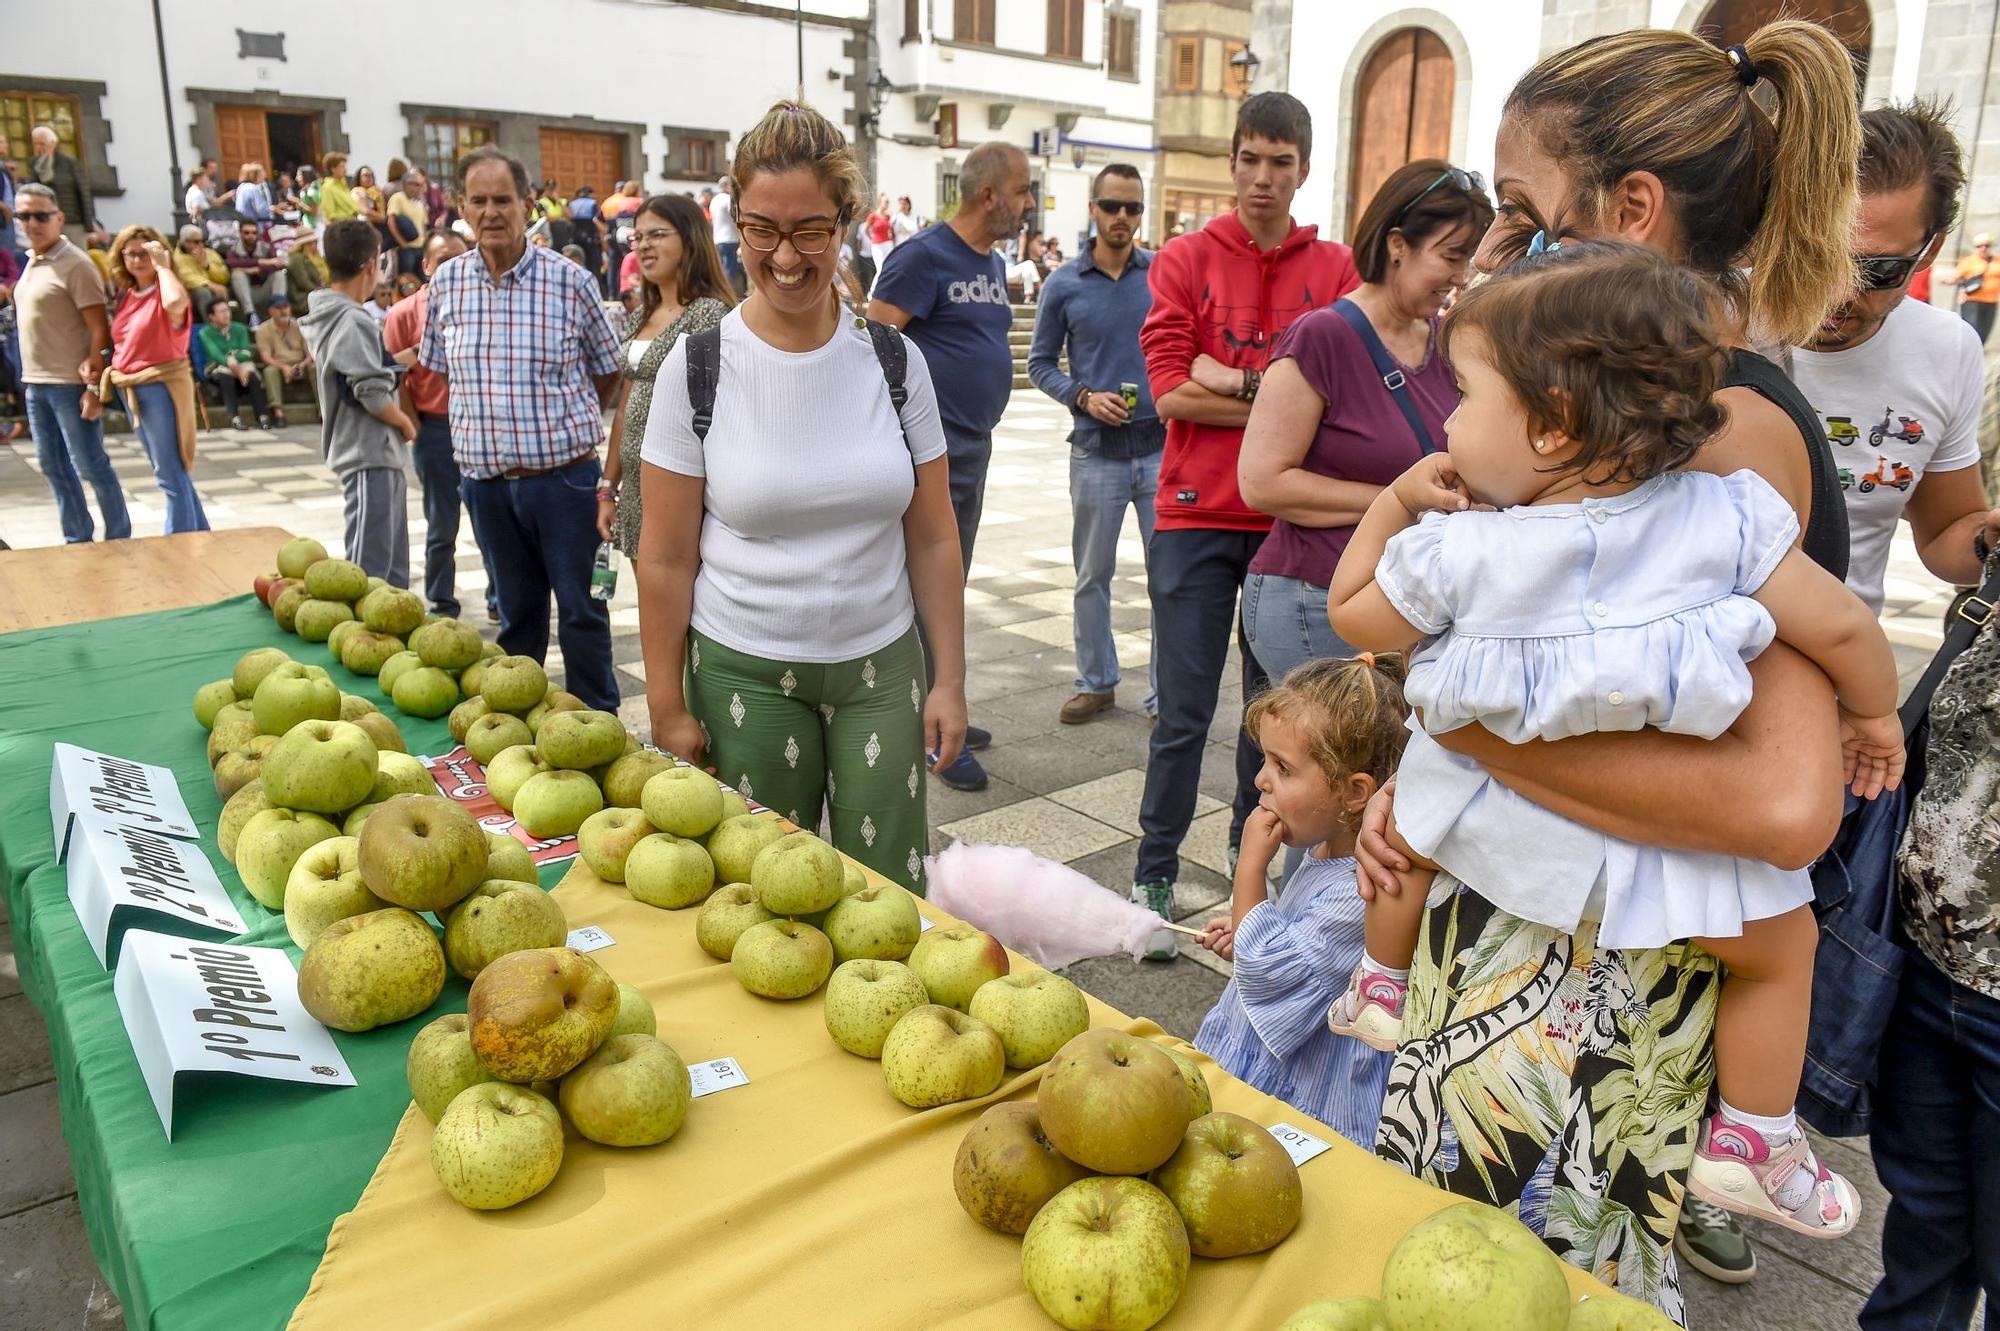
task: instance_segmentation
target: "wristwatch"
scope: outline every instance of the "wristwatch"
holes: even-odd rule
[[[1089,399],[1095,390],[1087,386],[1080,386],[1075,396],[1075,410],[1087,413]]]

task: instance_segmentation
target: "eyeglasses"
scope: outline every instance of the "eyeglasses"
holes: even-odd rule
[[[742,242],[754,250],[767,253],[776,251],[785,240],[790,240],[795,250],[802,256],[816,256],[827,250],[836,234],[832,229],[817,227],[787,230],[754,223],[738,225]]]
[[[671,228],[658,228],[641,231],[635,231],[633,237],[635,246],[643,246],[664,243],[669,237],[677,237],[679,233]]]
[[[1470,172],[1454,167],[1449,167],[1407,203],[1397,214],[1391,229],[1399,227],[1404,217],[1438,187],[1448,182],[1464,193],[1483,193],[1485,189],[1484,177],[1478,172]]]
[[[1143,215],[1144,207],[1143,202],[1097,198],[1093,200],[1094,204],[1100,211],[1110,214],[1122,213],[1136,218]]]
[[[1911,280],[1937,235],[1933,232],[1927,236],[1916,250],[1906,255],[1882,256],[1855,256],[1854,262],[1858,271],[1858,285],[1862,291],[1881,291],[1894,289],[1905,285]]]
[[[19,210],[14,214],[20,221],[35,222],[43,222],[52,220],[57,214],[52,211],[35,211]]]

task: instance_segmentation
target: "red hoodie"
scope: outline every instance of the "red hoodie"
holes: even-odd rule
[[[1296,225],[1276,248],[1260,251],[1233,211],[1217,216],[1201,230],[1173,238],[1158,251],[1149,270],[1152,305],[1139,335],[1155,402],[1189,379],[1192,362],[1203,352],[1226,365],[1263,370],[1280,335],[1298,316],[1329,305],[1362,283],[1347,245],[1317,239],[1317,227]],[[1156,500],[1158,527],[1265,531],[1273,519],[1246,506],[1240,496],[1237,474],[1242,428],[1169,420]]]

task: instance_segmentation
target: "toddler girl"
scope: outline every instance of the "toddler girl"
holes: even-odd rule
[[[1903,762],[1894,659],[1874,616],[1844,586],[1793,547],[1800,528],[1789,505],[1751,470],[1724,477],[1686,469],[1724,419],[1712,397],[1724,364],[1711,288],[1667,259],[1634,245],[1565,244],[1469,292],[1446,323],[1445,338],[1463,397],[1446,426],[1450,452],[1421,461],[1371,504],[1330,589],[1330,622],[1346,641],[1383,650],[1429,639],[1412,664],[1408,695],[1417,713],[1394,809],[1398,841],[1508,913],[1574,934],[1581,920],[1596,920],[1599,947],[1645,949],[1693,938],[1727,968],[1714,1037],[1719,1110],[1706,1121],[1688,1185],[1698,1197],[1822,1238],[1845,1234],[1857,1218],[1852,1189],[1818,1162],[1792,1113],[1804,1057],[1816,934],[1808,875],[1752,860],[1635,845],[1581,826],[1508,789],[1430,737],[1473,722],[1514,744],[1647,726],[1715,739],[1750,700],[1749,661],[1777,636],[1823,668],[1840,696],[1846,770],[1857,794],[1874,795],[1899,781]],[[1329,1014],[1329,1027],[1381,1049],[1394,1047],[1429,874],[1368,906],[1364,960]]]
[[[1244,828],[1229,919],[1211,922],[1202,944],[1235,963],[1234,977],[1202,1025],[1195,1044],[1235,1076],[1297,1107],[1364,1147],[1372,1147],[1385,1089],[1389,1057],[1328,1032],[1323,1014],[1362,951],[1362,908],[1356,890],[1353,850],[1360,812],[1393,771],[1406,736],[1401,661],[1364,656],[1354,660],[1321,659],[1298,667],[1250,704],[1245,727],[1261,747],[1265,760],[1255,783],[1262,795]],[[1268,866],[1284,845],[1309,849],[1275,902],[1268,900]]]

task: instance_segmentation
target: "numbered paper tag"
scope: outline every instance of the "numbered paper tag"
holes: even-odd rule
[[[1330,1143],[1287,1123],[1281,1123],[1270,1126],[1269,1131],[1286,1150],[1296,1166],[1301,1166],[1331,1149]]]
[[[141,827],[173,837],[192,839],[200,837],[172,773],[167,768],[120,758],[65,743],[54,744],[50,791],[53,842],[59,863],[67,854],[74,822],[79,818],[119,825]]]
[[[712,1093],[747,1084],[748,1076],[733,1056],[704,1062],[690,1067],[690,1075],[692,1083],[692,1098],[699,1098]]]
[[[586,926],[570,931],[565,942],[567,946],[578,951],[587,953],[614,945],[615,941],[610,935],[597,926]]]
[[[108,967],[114,923],[140,910],[232,936],[245,932],[244,921],[198,844],[175,840],[144,828],[79,819],[66,867],[69,897],[99,962]]]

